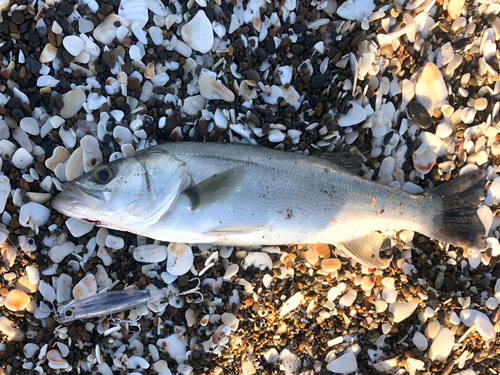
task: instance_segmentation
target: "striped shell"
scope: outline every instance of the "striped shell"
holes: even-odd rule
[[[149,18],[148,13],[148,9],[145,0],[122,0],[119,7],[117,14],[127,19],[131,24],[136,23],[142,28],[145,26]]]

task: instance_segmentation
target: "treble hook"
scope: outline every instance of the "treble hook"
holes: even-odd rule
[[[195,303],[199,303],[203,302],[204,298],[203,294],[199,291],[201,282],[199,278],[194,278],[187,281],[189,282],[195,280],[199,281],[198,282],[197,286],[181,293],[176,294],[180,296],[191,294],[198,294],[199,296],[199,298],[193,302]]]

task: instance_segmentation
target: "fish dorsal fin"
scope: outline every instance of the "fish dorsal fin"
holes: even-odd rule
[[[362,165],[360,156],[358,155],[345,152],[338,153],[326,153],[321,155],[321,157],[328,160],[337,166],[342,168],[354,174],[359,175],[362,169]]]
[[[380,258],[379,253],[383,245],[386,238],[382,233],[376,232],[372,232],[364,236],[349,241],[345,241],[334,246],[337,247],[349,256],[355,259],[365,266],[372,268],[384,268],[389,264]]]
[[[236,167],[217,174],[202,181],[196,185],[188,188],[185,192],[191,202],[191,209],[194,210],[199,207],[208,204],[214,203],[220,200],[222,200],[229,195],[236,193],[239,188],[245,172],[244,167]]]

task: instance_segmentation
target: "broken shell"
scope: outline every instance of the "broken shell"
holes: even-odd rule
[[[183,108],[187,115],[195,115],[200,111],[204,109],[206,104],[206,100],[203,96],[199,95],[194,95],[196,96],[192,96],[185,98]]]
[[[6,308],[12,311],[22,311],[27,307],[30,302],[30,297],[24,292],[20,290],[14,289],[9,292],[5,298],[4,303]]]
[[[80,300],[93,295],[97,294],[97,285],[94,274],[88,274],[74,287],[72,292],[73,296],[76,300]]]
[[[53,362],[59,364],[63,363],[64,359],[58,349],[53,349],[49,351],[48,351],[46,355],[46,358],[51,362]]]
[[[425,65],[416,81],[415,88],[415,94],[417,99],[427,110],[431,116],[434,114],[434,110],[440,108],[443,103],[446,99],[448,95],[447,87],[440,70],[435,64],[430,62]]]
[[[171,242],[168,246],[167,250],[168,254],[166,269],[166,271],[173,275],[179,276],[187,273],[193,264],[194,259],[193,254],[191,247],[185,244]]]
[[[211,100],[215,100],[220,99],[229,102],[233,102],[235,98],[234,93],[221,83],[217,81],[208,74],[202,74],[199,78],[199,82],[200,94],[206,99]]]
[[[148,20],[148,10],[147,6],[146,1],[142,0],[122,0],[118,9],[118,15],[126,19],[132,24],[136,23],[142,28],[145,26]]]
[[[116,14],[111,14],[106,17],[104,21],[99,24],[93,31],[93,35],[96,40],[104,44],[110,44],[117,35],[117,31],[120,26],[127,27],[127,29],[130,25],[130,23],[127,19]]]
[[[57,48],[53,46],[49,43],[47,43],[44,48],[40,56],[39,62],[43,63],[47,63],[51,62],[56,58],[57,54]]]
[[[83,40],[77,36],[73,35],[70,35],[63,38],[63,45],[66,50],[73,56],[77,56],[83,51],[85,46]]]
[[[60,112],[60,116],[65,119],[73,117],[82,107],[87,98],[84,90],[75,89],[77,90],[71,90],[66,93],[64,97],[64,103],[63,107]]]
[[[206,14],[203,10],[199,10],[195,16],[186,24],[181,28],[181,34],[183,41],[189,45],[192,49],[204,54],[211,50],[214,40],[212,25]]]

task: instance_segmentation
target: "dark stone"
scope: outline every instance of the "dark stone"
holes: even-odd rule
[[[274,54],[276,51],[276,47],[275,43],[274,38],[270,38],[267,42],[266,44],[266,48],[267,50],[270,54]]]
[[[36,94],[30,97],[30,107],[33,109],[37,107],[41,106],[42,101],[42,97],[40,94]]]
[[[420,127],[423,129],[429,129],[432,124],[432,119],[426,108],[418,101],[412,101],[407,108],[408,113],[413,121]]]
[[[12,118],[18,123],[25,117],[23,112],[19,109],[16,109],[11,112],[11,114]]]
[[[36,47],[40,46],[40,37],[36,34],[34,33],[30,35],[29,39],[29,43],[30,47]]]
[[[316,74],[318,75],[314,75],[311,80],[311,86],[315,89],[323,88],[324,87],[327,80],[327,76],[324,74]]]
[[[22,24],[25,20],[25,17],[23,12],[17,10],[12,13],[12,17],[11,17],[14,22],[18,25]]]
[[[260,80],[260,76],[258,72],[255,70],[251,69],[247,72],[246,76],[248,80],[252,80],[258,82]]]
[[[22,103],[20,99],[16,97],[11,97],[6,104],[6,107],[12,111],[13,110],[21,108]]]
[[[70,2],[62,1],[64,2],[60,2],[57,7],[57,10],[61,12],[67,17],[68,17],[72,14],[73,10],[73,4]]]
[[[301,53],[304,49],[304,47],[302,45],[298,44],[292,44],[290,47],[290,51],[294,54],[296,55]]]
[[[293,27],[293,30],[295,34],[301,34],[303,30],[303,27],[301,23],[297,22],[296,22]]]
[[[4,42],[3,46],[0,47],[0,52],[3,54],[5,54],[9,52],[14,48],[14,44],[11,38],[6,38],[8,39]]]

